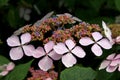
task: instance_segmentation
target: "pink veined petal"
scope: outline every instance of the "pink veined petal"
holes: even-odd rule
[[[86,46],[87,46],[94,43],[89,37],[84,37],[80,39],[79,42],[81,45]]]
[[[58,44],[53,47],[53,48],[57,54],[63,54],[69,51],[65,45],[64,43],[58,43]]]
[[[69,39],[65,41],[65,43],[69,49],[70,50],[74,48],[76,44],[70,39]]]
[[[14,47],[15,46],[19,46],[20,44],[20,42],[18,36],[13,35],[7,39],[7,44],[10,46]]]
[[[76,65],[77,60],[76,59],[71,53],[69,53],[65,54],[62,58],[62,63],[67,67],[72,67],[75,63]]]
[[[100,40],[103,36],[98,32],[94,32],[93,31],[92,36],[94,39],[96,41]]]
[[[68,13],[65,13],[66,16],[71,17],[72,17],[72,15]]]
[[[111,54],[105,59],[112,60],[113,60],[116,54],[114,53],[112,54]]]
[[[99,45],[105,49],[109,49],[112,48],[112,44],[106,39],[105,38],[97,42]]]
[[[42,47],[38,47],[37,49],[33,51],[33,54],[32,54],[34,58],[39,58],[45,55],[46,54],[43,48]]]
[[[53,49],[54,43],[53,41],[49,41],[49,42],[45,44],[44,48],[46,52],[47,53],[51,51]]]
[[[25,33],[21,35],[21,44],[23,44],[27,43],[31,41],[31,37],[30,33]]]
[[[32,56],[33,52],[35,49],[33,45],[24,45],[22,46],[24,51],[24,52],[26,56]]]
[[[46,56],[40,60],[38,64],[38,65],[40,68],[41,69],[44,71],[45,71],[49,70],[52,66],[53,65],[53,61],[47,56]]]
[[[120,43],[120,37],[119,35],[116,39],[116,43]]]
[[[9,54],[11,59],[14,60],[18,60],[22,58],[23,56],[23,52],[21,47],[15,47],[17,48],[13,48],[10,50],[10,54]]]
[[[48,54],[53,60],[58,60],[63,56],[59,54],[57,54],[54,50],[52,51]]]
[[[104,60],[101,64],[99,68],[99,70],[106,68],[110,63],[110,61]]]
[[[106,69],[107,72],[114,72],[117,68],[119,66],[108,66]]]
[[[115,59],[117,60],[112,60],[110,64],[110,66],[116,66],[120,63],[120,59]]]
[[[2,76],[6,76],[7,75],[9,71],[5,70],[5,71],[0,72],[1,77]]]
[[[102,55],[102,51],[101,47],[96,44],[94,44],[91,49],[93,53],[97,56],[101,56]]]
[[[6,70],[10,71],[14,69],[15,65],[13,62],[11,62],[7,65]]]
[[[77,56],[77,57],[81,58],[85,57],[86,53],[85,52],[81,47],[77,46],[76,46],[71,52]]]
[[[120,54],[117,54],[115,58],[113,59],[120,59]]]

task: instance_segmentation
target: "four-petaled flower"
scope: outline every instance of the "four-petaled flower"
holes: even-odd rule
[[[60,54],[63,55],[62,57],[62,62],[66,67],[72,67],[73,65],[76,64],[77,61],[76,58],[73,56],[73,54],[76,55],[77,57],[82,58],[85,57],[86,54],[85,51],[81,47],[78,46],[75,46],[76,44],[71,39],[66,40],[65,43],[57,43],[57,45],[56,45],[53,48],[57,54]],[[63,55],[64,54],[64,55]]]
[[[46,71],[49,70],[50,68],[52,68],[53,65],[53,62],[52,59],[54,60],[59,60],[61,58],[61,55],[58,54],[53,50],[53,47],[55,45],[53,41],[50,41],[44,45],[44,49],[42,47],[38,47],[36,50],[34,50],[33,54],[32,54],[34,58],[39,58],[41,57],[44,56],[41,60],[39,61],[38,65],[43,71]],[[51,59],[51,58],[53,58]],[[44,50],[45,49],[45,50]]]
[[[0,72],[0,76],[5,76],[11,71],[14,69],[15,65],[13,62],[10,62],[10,63],[2,65],[1,67],[0,65],[0,70],[2,70],[2,72]]]
[[[83,45],[83,46],[87,46],[94,43],[94,44],[91,49],[93,53],[97,56],[101,56],[102,55],[102,50],[101,47],[105,49],[109,49],[112,48],[112,46],[111,43],[106,38],[103,38],[103,36],[99,32],[94,32],[92,33],[92,37],[93,37],[94,41],[91,38],[88,37],[84,37],[79,40],[79,42],[81,45]],[[100,47],[100,46],[102,46]]]
[[[106,71],[109,72],[114,72],[118,67],[118,71],[120,71],[120,54],[117,55],[114,53],[110,55],[105,59],[107,60],[104,60],[101,64],[99,68],[99,70],[107,68],[106,69]]]
[[[25,53],[25,55],[29,56],[33,56],[31,55],[33,50],[34,50],[34,47],[31,45],[27,45],[25,44],[31,41],[31,35],[29,33],[25,33],[21,35],[20,39],[19,41],[19,37],[15,35],[13,35],[7,39],[7,44],[12,47],[15,47],[10,50],[10,54],[9,54],[12,60],[17,60],[22,58],[23,57],[23,53]]]

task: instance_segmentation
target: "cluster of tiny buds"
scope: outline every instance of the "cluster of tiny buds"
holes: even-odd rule
[[[27,78],[27,80],[48,80],[46,79],[51,80],[57,80],[58,76],[58,73],[52,70],[48,72],[47,71],[43,71],[39,69],[40,70],[34,70],[34,68],[30,68],[30,70],[29,70],[32,76],[32,77]]]
[[[110,28],[112,32],[112,37],[115,38],[120,35],[120,24],[112,24],[108,25]]]
[[[23,29],[23,33],[28,32],[30,33],[32,37],[32,41],[37,41],[35,40],[43,41],[43,43],[46,43],[52,40],[53,41],[56,43],[57,42],[65,42],[65,40],[70,39],[72,39],[74,42],[74,38],[76,38],[78,40],[82,37],[86,36],[91,37],[91,33],[95,31],[102,32],[101,27],[100,29],[99,25],[95,24],[91,24],[91,25],[85,22],[78,22],[80,23],[76,25],[75,22],[76,22],[72,17],[68,15],[63,14],[61,15],[57,15],[53,17],[52,17],[46,19],[41,22],[40,26],[36,27],[35,25],[31,26],[28,26]],[[67,23],[69,26],[69,28],[66,28]],[[50,34],[46,34],[48,33],[50,32]],[[48,36],[45,36],[46,35]]]

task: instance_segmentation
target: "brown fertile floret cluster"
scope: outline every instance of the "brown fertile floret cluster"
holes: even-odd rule
[[[32,77],[27,78],[27,80],[46,80],[47,78],[51,78],[53,80],[57,80],[58,76],[58,73],[52,70],[48,72],[46,71],[38,70],[34,70],[34,68],[30,68],[30,70],[29,70],[32,76]]]
[[[34,25],[29,27],[29,26],[24,28],[23,33],[28,32],[32,35],[32,40],[34,41],[36,40],[43,41],[43,43],[47,43],[47,42],[52,40],[53,41],[56,43],[59,42],[65,42],[65,40],[70,39],[72,39],[74,42],[74,38],[76,38],[78,40],[82,37],[89,36],[87,37],[91,37],[91,33],[95,31],[102,32],[101,27],[100,29],[99,25],[95,24],[89,24],[85,22],[80,22],[79,24],[75,25],[74,23],[76,22],[72,17],[71,15],[63,14],[62,15],[58,15],[54,17],[48,18],[42,21],[40,25],[41,26],[34,26]],[[66,27],[67,24],[71,24],[72,25],[68,25],[69,29],[67,28]],[[50,34],[48,33],[47,36],[45,36],[47,32],[51,32],[50,33]]]

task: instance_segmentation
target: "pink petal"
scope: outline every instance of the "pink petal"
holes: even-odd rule
[[[110,61],[104,60],[101,64],[99,68],[99,70],[106,68],[110,63]]]
[[[6,70],[1,72],[0,73],[1,76],[6,76],[8,73],[8,71]]]
[[[116,66],[120,63],[120,59],[115,59],[117,60],[112,60],[110,64],[110,66]]]
[[[116,39],[116,43],[120,43],[120,37],[119,35]]]
[[[77,60],[76,59],[71,53],[69,53],[65,54],[62,58],[62,63],[67,67],[72,67],[75,63],[76,65]]]
[[[21,44],[23,44],[27,43],[31,41],[31,37],[30,33],[25,33],[21,35]]]
[[[10,51],[10,56],[12,60],[18,60],[22,58],[23,56],[23,52],[21,47],[15,47],[17,48],[12,48]]]
[[[66,16],[71,17],[72,17],[72,15],[68,13],[65,13]]]
[[[15,65],[13,62],[11,62],[7,65],[6,70],[10,71],[14,69]]]
[[[52,48],[54,49],[56,53],[61,54],[63,54],[69,51],[66,47],[64,43],[59,43]]]
[[[71,52],[77,56],[77,57],[81,58],[85,57],[86,53],[85,52],[81,47],[77,46],[76,46]]]
[[[89,37],[84,37],[80,39],[79,42],[81,45],[86,46],[87,46],[94,43]]]
[[[69,49],[70,50],[74,48],[75,47],[75,43],[70,39],[69,39],[65,41],[65,43]]]
[[[38,65],[40,68],[41,69],[44,71],[45,71],[49,70],[52,66],[53,65],[53,61],[47,56],[44,57],[44,58],[39,61]]]
[[[103,39],[98,42],[97,43],[102,47],[105,49],[109,49],[112,48],[112,44],[106,39],[105,38]]]
[[[18,36],[15,36],[13,35],[7,39],[7,43],[8,45],[13,47],[14,46],[19,46],[20,44],[20,42]]]
[[[30,56],[32,56],[33,52],[35,49],[33,45],[24,45],[23,47],[22,45],[25,55]]]
[[[117,66],[108,66],[106,69],[107,72],[114,72],[117,68]]]
[[[93,53],[97,56],[101,56],[102,55],[102,51],[101,47],[96,44],[94,44],[91,49]]]
[[[47,53],[51,51],[53,49],[54,43],[53,41],[49,41],[49,42],[45,44],[44,48],[46,52]]]
[[[112,60],[113,60],[116,54],[114,53],[112,54],[111,54],[105,59]]]
[[[94,39],[96,41],[100,40],[103,36],[98,32],[94,32],[93,31],[92,36]]]
[[[48,54],[53,60],[58,60],[63,56],[59,54],[57,54],[54,50],[52,51]]]
[[[33,54],[32,54],[34,58],[39,58],[45,55],[46,54],[43,48],[42,47],[38,47],[37,49],[33,51]]]
[[[113,59],[120,59],[120,54],[117,54],[115,58]]]

